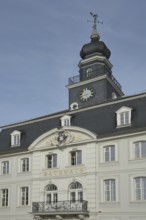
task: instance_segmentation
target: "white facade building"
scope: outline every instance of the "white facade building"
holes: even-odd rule
[[[79,65],[80,73],[79,77],[74,77],[70,78],[68,87],[69,91],[69,109],[64,111],[20,123],[4,126],[0,134],[0,220],[21,220],[42,219],[53,220],[58,219],[75,220],[73,219],[106,220],[146,220],[146,214],[146,119],[145,115],[146,105],[146,93],[128,97],[124,96],[120,85],[113,76],[111,72],[112,66],[109,61],[110,51],[103,42],[99,41],[99,36],[96,30],[96,15],[93,15],[95,21],[90,43],[84,45],[81,51],[81,60]]]

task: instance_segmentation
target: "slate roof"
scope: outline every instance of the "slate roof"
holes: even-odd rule
[[[105,137],[118,135],[135,132],[136,131],[141,131],[146,130],[146,92],[138,95],[127,97],[123,97],[119,99],[110,101],[86,108],[80,109],[73,111],[67,110],[50,115],[45,116],[31,120],[6,126],[2,128],[0,135],[0,155],[5,154],[26,151],[32,142],[41,135],[46,132],[55,128],[60,128],[60,118],[65,114],[72,115],[71,121],[71,125],[80,127],[88,130],[94,133],[99,137]],[[115,112],[122,106],[126,106],[132,108],[132,124],[133,125],[121,128],[116,128],[116,116]],[[22,135],[21,138],[21,147],[10,147],[10,141],[11,139],[10,134],[15,130],[20,131]]]

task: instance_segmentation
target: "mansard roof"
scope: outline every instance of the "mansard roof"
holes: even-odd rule
[[[61,117],[66,114],[72,116],[71,125],[74,126],[86,129],[96,134],[98,138],[107,137],[135,132],[138,131],[142,131],[146,130],[146,116],[145,118],[146,110],[146,93],[142,93],[134,96],[124,97],[114,100],[109,101],[93,106],[72,111],[67,110],[50,115],[45,116],[41,117],[31,120],[9,125],[7,126],[3,126],[0,135],[0,155],[9,153],[13,153],[27,151],[29,146],[40,136],[46,132],[56,128],[60,128],[61,125],[60,120]],[[116,128],[116,111],[122,107],[124,106],[132,108],[132,121],[131,126],[120,128]],[[21,132],[21,146],[17,147],[11,147],[11,133],[15,130]]]

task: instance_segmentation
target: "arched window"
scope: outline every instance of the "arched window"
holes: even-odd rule
[[[72,182],[69,186],[69,197],[71,202],[80,201],[84,200],[83,199],[83,188],[81,183],[77,182]]]
[[[50,203],[53,202],[57,202],[58,200],[58,195],[57,190],[58,190],[56,186],[57,185],[51,184],[50,184],[46,187],[45,192],[46,202]]]

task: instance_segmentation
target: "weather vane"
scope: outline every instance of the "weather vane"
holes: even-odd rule
[[[92,36],[98,35],[98,36],[99,38],[99,34],[97,32],[96,26],[98,26],[95,24],[100,23],[98,24],[103,24],[103,22],[102,22],[97,19],[98,17],[98,15],[97,14],[93,14],[91,11],[90,14],[94,19],[93,21],[87,21],[89,22],[93,22],[94,23],[93,26],[93,31],[91,36],[94,37]]]
[[[97,21],[98,15],[97,14],[93,14],[91,11],[90,14],[94,19],[93,24],[94,22],[93,28],[96,29],[96,25],[97,23],[102,24],[104,23],[102,22],[98,20]],[[90,22],[92,22],[91,20]]]

